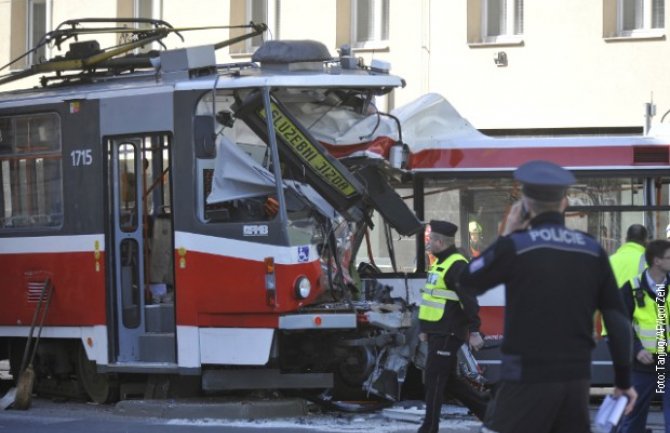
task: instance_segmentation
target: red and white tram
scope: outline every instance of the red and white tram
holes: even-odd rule
[[[395,141],[375,126],[383,114],[375,110],[374,100],[404,83],[382,69],[366,67],[348,55],[333,59],[324,45],[310,42],[268,42],[255,54],[253,63],[216,65],[214,49],[226,44],[118,56],[118,48],[103,51],[95,41],[72,43],[66,55],[1,78],[3,83],[35,73],[44,73],[41,88],[0,93],[0,291],[0,358],[8,358],[16,375],[33,316],[47,281],[55,286],[37,356],[38,387],[55,388],[75,376],[93,401],[104,402],[117,398],[119,385],[145,377],[196,377],[204,391],[269,388],[327,388],[340,384],[361,389],[386,347],[402,345],[397,322],[409,322],[409,309],[379,309],[380,303],[360,296],[350,271],[352,250],[360,244],[375,208],[385,214],[385,220],[406,236],[422,231],[422,224],[389,185],[389,179],[402,173],[383,158],[362,151],[347,158],[335,159],[319,141],[320,123],[337,121],[359,131],[354,144],[372,142],[387,153]],[[102,30],[131,33],[128,50],[178,31],[161,21],[150,21],[151,28],[117,27],[119,20],[74,20],[48,34],[44,41],[58,43]]]

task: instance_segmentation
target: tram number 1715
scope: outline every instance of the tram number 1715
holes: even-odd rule
[[[83,149],[79,150],[73,150],[70,154],[72,161],[72,166],[76,167],[79,166],[86,166],[91,165],[93,160],[92,157],[91,149]]]

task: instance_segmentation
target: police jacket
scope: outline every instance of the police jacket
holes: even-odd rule
[[[637,355],[642,349],[648,350],[654,357],[654,362],[649,365],[641,364],[634,355],[633,369],[640,371],[655,372],[658,364],[658,349],[666,350],[668,339],[667,327],[668,319],[666,299],[668,294],[670,275],[666,276],[666,280],[662,291],[655,291],[650,287],[646,269],[642,274],[631,279],[622,286],[621,291],[630,319],[633,323],[634,332],[633,341],[633,354]],[[665,333],[657,327],[663,324],[663,317],[659,317],[659,310],[665,316],[664,320],[666,329]]]
[[[467,266],[467,262],[463,261],[456,261],[450,267],[445,276],[445,283],[448,288],[455,291],[458,294],[459,302],[451,301],[447,301],[444,308],[444,313],[439,321],[432,322],[423,320],[420,320],[420,332],[442,335],[453,335],[462,340],[465,341],[469,332],[478,332],[480,325],[480,320],[478,315],[479,307],[475,294],[472,290],[464,290],[460,285],[458,281],[458,276]],[[450,256],[458,252],[457,248],[453,245],[436,255],[437,264],[443,262]]]
[[[601,310],[611,335],[610,344],[615,370],[615,385],[624,389],[630,387],[630,367],[632,360],[632,330],[605,251],[596,240],[584,233],[566,228],[562,214],[548,211],[531,219],[529,229],[515,232],[499,238],[476,259],[471,262],[460,278],[462,286],[474,288],[478,295],[500,284],[505,284],[506,303],[501,378],[509,381],[542,382],[590,379],[591,351],[594,346],[593,331],[593,316],[596,309]]]

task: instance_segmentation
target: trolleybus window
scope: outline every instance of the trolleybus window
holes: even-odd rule
[[[586,232],[599,239],[606,251],[611,254],[624,242],[627,228],[634,223],[644,224],[650,231],[651,236],[657,238],[662,236],[669,221],[669,189],[670,177],[664,176],[647,177],[639,176],[613,176],[611,177],[578,177],[578,183],[568,191],[569,206],[565,221],[572,227]]]
[[[63,221],[61,132],[60,119],[56,113],[39,114],[5,117],[0,117],[0,180],[2,184],[0,191],[0,230],[33,227],[60,227]]]
[[[372,264],[380,272],[416,272],[416,242],[415,237],[400,236],[393,228],[385,226],[383,219],[379,213],[375,212],[372,218],[374,227],[369,229],[358,250],[355,263],[360,266],[361,263]],[[412,188],[396,188],[397,193],[403,198],[409,208],[413,208]]]
[[[598,239],[610,255],[625,241],[626,230],[631,224],[640,223],[648,227],[652,237],[664,237],[670,214],[668,186],[670,182],[670,176],[657,176],[655,172],[648,175],[624,175],[617,173],[588,176],[577,174],[578,183],[568,191],[569,208],[566,213],[566,226],[586,232]],[[469,257],[476,255],[491,244],[498,236],[501,229],[500,224],[511,206],[521,195],[519,187],[511,178],[477,176],[439,180],[425,180],[424,197],[424,221],[435,219],[445,219],[458,224],[459,230],[456,236],[456,245]],[[379,217],[374,217],[375,227],[370,234],[371,257],[381,272],[394,272],[391,256],[395,255],[395,270],[399,272],[412,272],[416,270],[416,238],[401,237],[391,230],[391,242],[387,242],[383,223]],[[367,249],[364,244],[358,251],[357,263],[370,261]],[[412,189],[398,188],[399,194],[407,199],[411,207]]]

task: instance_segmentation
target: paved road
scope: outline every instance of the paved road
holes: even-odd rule
[[[418,427],[416,423],[393,420],[383,416],[381,412],[369,414],[317,413],[286,419],[244,421],[234,421],[217,418],[216,413],[206,418],[188,418],[170,417],[170,410],[165,411],[158,417],[134,414],[126,409],[122,410],[115,406],[75,402],[58,403],[43,399],[34,399],[32,408],[25,412],[9,410],[0,413],[0,433],[157,433],[161,432],[198,433],[250,433],[254,432],[291,433],[414,433]],[[443,421],[439,432],[468,433],[478,433],[480,424],[475,418],[466,415],[456,414]],[[662,414],[656,405],[652,410],[648,426],[656,433],[664,433]],[[175,415],[184,416],[185,411],[173,411]]]
[[[290,419],[243,421],[234,421],[211,418],[188,419],[178,418],[156,418],[144,416],[129,416],[127,410],[119,411],[115,406],[90,404],[74,402],[56,403],[43,399],[34,399],[32,408],[25,412],[9,410],[0,413],[0,433],[119,433],[156,433],[160,432],[199,433],[215,432],[220,433],[248,433],[252,432],[293,433],[415,433],[419,424],[388,419],[380,413],[366,414],[319,413]],[[444,420],[441,432],[470,433],[478,433],[480,424],[472,417],[464,415],[453,415],[454,419]]]

